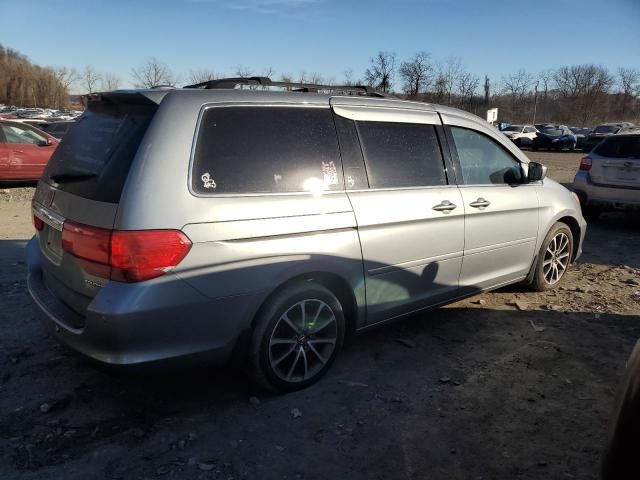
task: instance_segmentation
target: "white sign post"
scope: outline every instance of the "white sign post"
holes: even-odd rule
[[[492,109],[488,109],[486,115],[487,122],[492,123],[492,124],[498,120],[498,108],[494,108]]]

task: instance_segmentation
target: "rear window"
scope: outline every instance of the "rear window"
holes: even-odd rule
[[[203,114],[195,148],[191,183],[193,191],[200,194],[239,193],[277,193],[334,190],[342,189],[342,174],[336,132],[331,112],[328,108],[284,107],[219,107],[207,109]]]
[[[615,137],[609,137],[604,140],[594,149],[594,153],[605,157],[616,158],[627,158],[640,159],[640,135],[636,136]]]
[[[620,127],[616,126],[604,125],[600,126],[598,126],[594,131],[594,133],[605,134],[610,133],[614,133],[618,131]]]
[[[89,199],[104,202],[115,203],[119,201],[131,164],[157,106],[107,103],[99,103],[93,105],[86,111],[60,143],[50,160],[44,176],[50,182],[56,183],[60,190]]]

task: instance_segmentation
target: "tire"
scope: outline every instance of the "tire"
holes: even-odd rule
[[[555,223],[547,234],[542,244],[537,260],[531,286],[535,291],[543,291],[552,290],[556,288],[561,284],[565,274],[571,262],[573,253],[573,236],[571,231],[568,226],[562,223]]]
[[[300,281],[287,286],[273,295],[259,311],[249,353],[249,366],[255,381],[264,388],[279,393],[284,393],[303,389],[318,381],[329,369],[343,345],[345,334],[345,322],[343,309],[337,297],[327,288],[311,281]]]

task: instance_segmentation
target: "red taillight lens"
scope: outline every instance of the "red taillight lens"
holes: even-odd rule
[[[164,274],[169,269],[178,265],[190,250],[192,243],[185,234],[177,230],[115,231],[82,225],[72,222],[65,222],[62,237],[62,249],[80,259],[82,266],[88,273],[101,277],[123,282],[136,282],[155,278]]]
[[[112,268],[111,279],[126,282],[136,282],[151,279],[162,275],[169,269],[179,264],[189,251],[192,245],[191,241],[179,230],[149,230],[147,231],[113,231],[111,243],[111,264]]]
[[[44,223],[42,219],[38,217],[34,214],[33,217],[33,222],[34,226],[37,231],[41,231],[44,227]]]
[[[109,278],[110,274],[110,267],[109,263],[111,231],[106,229],[88,226],[68,221],[64,223],[62,235],[62,246],[63,250],[80,259],[82,267],[89,273],[96,276],[104,278]]]
[[[587,157],[582,158],[580,163],[579,170],[585,171],[589,171],[591,169],[592,165],[592,160],[590,157],[586,156]]]

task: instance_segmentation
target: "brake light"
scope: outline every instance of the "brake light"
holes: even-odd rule
[[[583,158],[582,158],[580,163],[579,170],[586,171],[590,171],[590,170],[592,166],[592,161],[591,157],[587,156]]]
[[[78,258],[86,271],[96,276],[123,282],[137,282],[158,277],[179,264],[189,251],[192,244],[185,234],[177,230],[116,231],[83,225],[72,222],[65,222],[62,235],[62,246],[63,250]]]
[[[33,222],[34,226],[37,231],[41,231],[44,227],[44,223],[43,220],[34,214],[33,217]]]
[[[111,240],[111,279],[126,282],[136,282],[155,278],[164,274],[168,270],[178,265],[190,250],[192,244],[185,234],[177,230],[150,230],[146,231],[114,231]]]

